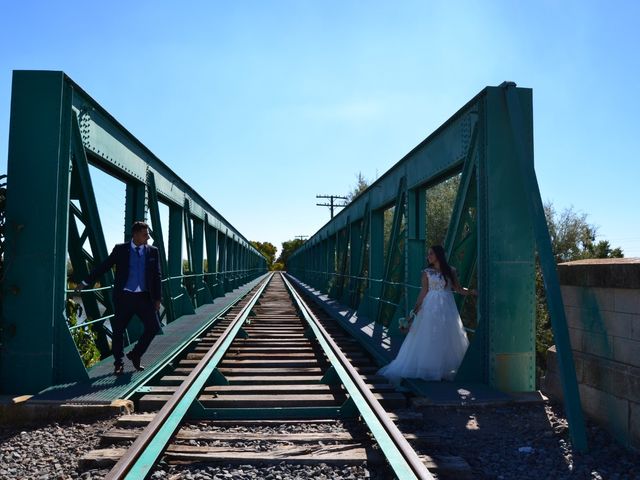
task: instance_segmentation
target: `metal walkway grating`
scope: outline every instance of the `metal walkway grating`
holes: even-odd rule
[[[358,316],[357,311],[341,304],[327,295],[298,280],[294,277],[294,282],[301,288],[335,320],[347,331],[362,342],[371,355],[383,364],[390,361],[395,357],[402,343],[403,337],[389,337],[386,327],[363,316]],[[499,391],[488,385],[473,382],[427,381],[420,379],[405,379],[402,385],[423,399],[419,403],[423,405],[444,405],[489,404],[505,403],[515,400],[509,395]]]
[[[244,295],[265,277],[260,277],[228,293],[224,297],[216,298],[214,303],[201,306],[197,309],[195,314],[183,316],[163,328],[163,334],[157,335],[142,359],[146,368],[143,372],[136,372],[130,362],[125,358],[125,374],[118,376],[113,375],[113,360],[111,356],[97,364],[89,370],[89,381],[55,385],[41,392],[30,399],[30,403],[101,404],[109,404],[114,400],[125,396],[147,378],[155,374],[155,366],[161,364],[170,352],[187,340],[206,323],[218,316],[221,312],[238,298]]]

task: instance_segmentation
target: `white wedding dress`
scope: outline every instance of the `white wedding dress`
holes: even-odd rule
[[[446,286],[444,276],[435,269],[429,268],[424,270],[428,277],[429,289],[396,358],[377,372],[397,384],[404,378],[415,378],[438,381],[442,379],[452,380],[464,356],[469,343],[455,303],[450,280]]]

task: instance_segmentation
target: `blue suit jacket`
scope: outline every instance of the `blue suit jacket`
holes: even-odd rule
[[[113,294],[114,302],[118,302],[120,296],[123,292],[128,279],[129,271],[130,242],[115,245],[111,253],[105,261],[95,267],[84,281],[89,285],[93,285],[99,277],[114,265],[116,266]],[[147,286],[152,301],[161,301],[161,270],[159,258],[159,252],[157,248],[149,245],[145,245],[145,273]]]

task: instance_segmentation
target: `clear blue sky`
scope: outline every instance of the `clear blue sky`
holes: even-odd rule
[[[383,173],[484,87],[508,80],[533,89],[536,169],[543,199],[552,201],[558,210],[572,206],[597,227],[601,238],[623,248],[625,256],[640,256],[640,223],[638,219],[640,160],[638,152],[640,99],[640,1],[350,1],[203,1],[65,2],[0,0],[0,171],[6,171],[11,79],[13,69],[63,70],[204,197],[249,239],[279,243],[298,235],[311,235],[329,219],[328,208],[315,206],[317,193],[346,194],[354,185],[358,171],[371,180]],[[110,208],[122,215],[116,200]]]

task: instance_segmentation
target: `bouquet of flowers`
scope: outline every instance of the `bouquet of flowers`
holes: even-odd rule
[[[415,312],[412,310],[410,314],[408,319],[404,317],[399,318],[398,322],[399,324],[399,330],[404,334],[408,333],[408,332],[415,317]]]

